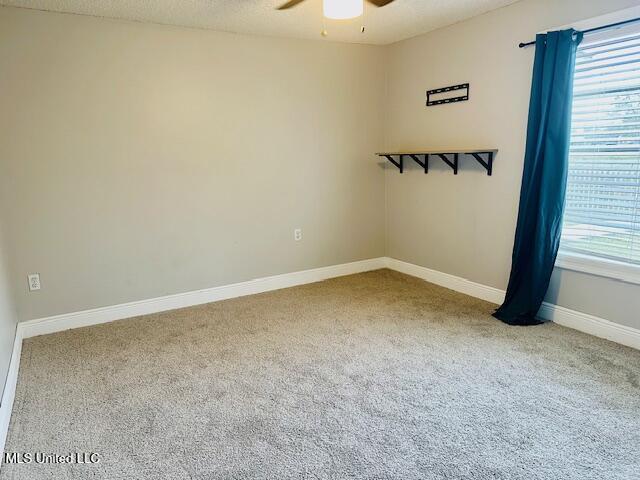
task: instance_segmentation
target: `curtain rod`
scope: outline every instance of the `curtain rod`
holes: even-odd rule
[[[595,32],[628,24],[633,23],[640,21],[640,17],[635,18],[628,20],[610,24],[585,30],[582,33],[587,34]],[[535,41],[524,43],[520,43],[519,48],[529,47],[527,46],[535,45]]]

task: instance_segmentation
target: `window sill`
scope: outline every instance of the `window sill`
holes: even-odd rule
[[[559,268],[613,279],[629,283],[640,284],[640,266],[596,257],[566,252],[559,252],[556,262],[555,267]]]

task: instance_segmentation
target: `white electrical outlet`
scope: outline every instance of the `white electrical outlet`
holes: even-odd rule
[[[40,277],[41,276],[37,273],[33,274],[29,274],[28,276],[29,290],[32,291],[36,291],[41,289]]]
[[[301,241],[302,239],[302,229],[298,228],[294,230],[294,240],[297,241]]]

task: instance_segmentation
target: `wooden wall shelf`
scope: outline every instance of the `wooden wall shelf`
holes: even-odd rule
[[[424,149],[426,150],[408,151],[380,152],[375,154],[381,157],[384,157],[395,166],[396,166],[402,174],[404,170],[404,158],[409,157],[424,169],[424,174],[428,173],[429,163],[430,156],[437,156],[449,166],[451,167],[455,175],[457,175],[460,155],[467,155],[472,157],[487,170],[487,175],[492,176],[493,162],[494,158],[498,151],[497,149],[444,149],[434,150]],[[419,157],[423,157],[422,161]]]

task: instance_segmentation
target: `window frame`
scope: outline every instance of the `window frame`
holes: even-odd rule
[[[556,260],[555,267],[560,269],[584,273],[640,285],[640,266],[635,264],[622,262],[595,256],[560,250]]]
[[[573,271],[640,285],[640,265],[610,259],[593,255],[584,254],[560,249],[556,260],[555,267],[564,270]],[[572,28],[583,30],[606,24],[629,20],[640,16],[640,7],[633,7],[621,11],[560,27],[556,29]]]

